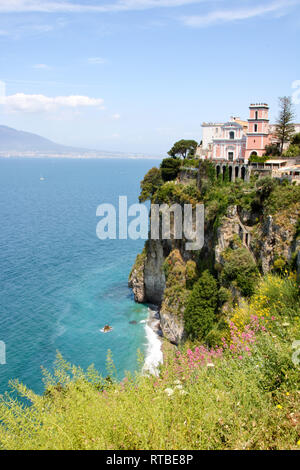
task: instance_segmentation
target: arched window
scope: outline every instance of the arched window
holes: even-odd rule
[[[258,120],[258,111],[256,111],[255,114],[255,120]]]
[[[251,156],[257,156],[258,155],[256,151],[253,151],[251,154]]]
[[[234,140],[235,136],[234,130],[233,132],[232,130],[229,134],[229,136],[230,140]]]
[[[258,131],[258,126],[256,123],[254,126],[254,132],[257,133]]]

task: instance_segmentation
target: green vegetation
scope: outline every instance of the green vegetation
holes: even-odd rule
[[[300,146],[300,133],[296,133],[296,135],[295,133],[292,139],[291,144],[294,145]]]
[[[217,293],[217,283],[213,276],[208,271],[204,271],[199,280],[194,285],[191,295],[184,313],[185,329],[190,338],[195,339],[204,339],[212,328],[214,322],[217,309],[218,300]]]
[[[172,181],[172,180],[176,179],[180,169],[181,163],[180,159],[176,158],[167,158],[162,161],[162,162],[160,166],[161,171],[161,175],[164,182]]]
[[[277,144],[270,144],[265,147],[265,155],[269,157],[275,157],[280,156],[280,150]],[[256,160],[252,160],[253,156],[251,158],[250,156],[250,161],[254,161]]]
[[[197,148],[198,144],[195,140],[185,140],[183,139],[177,142],[176,142],[168,153],[171,157],[181,157],[184,159],[188,157],[186,156],[192,157],[194,156]]]
[[[162,313],[170,313],[173,315],[182,315],[186,306],[190,292],[188,289],[188,285],[191,268],[189,266],[189,273],[187,273],[187,268],[178,249],[174,249],[166,259],[163,266],[166,278],[166,287],[164,293],[164,297],[161,309]]]
[[[273,155],[269,153],[268,154],[266,153],[267,154],[263,156],[253,155],[250,156],[249,161],[251,163],[265,163],[269,158],[270,160],[270,155]],[[267,149],[267,146],[266,148],[266,152],[273,152],[273,150],[271,149]],[[278,153],[277,154],[278,156]]]
[[[199,159],[195,158],[186,158],[182,163],[182,168],[198,168],[200,163]]]
[[[248,250],[243,247],[235,249],[228,248],[222,255],[225,261],[220,275],[221,283],[226,287],[234,286],[238,288],[243,296],[248,297],[254,293],[254,289],[257,282],[258,270],[254,259]]]
[[[277,120],[277,127],[275,135],[278,140],[280,144],[280,153],[282,156],[284,144],[290,142],[295,134],[295,130],[293,122],[295,115],[294,111],[291,97],[280,97],[279,100],[280,112],[279,116]]]
[[[151,200],[156,191],[163,185],[161,170],[155,167],[154,167],[148,171],[140,185],[141,189],[141,193],[139,197],[139,202],[142,203],[148,200]]]
[[[283,153],[284,157],[292,158],[299,157],[300,155],[300,145],[291,144],[288,149]]]
[[[157,204],[161,204],[165,203],[171,205],[176,203],[181,204],[195,204],[199,201],[201,197],[200,193],[194,185],[190,185],[176,184],[173,182],[167,182],[156,192],[153,198],[153,202]]]

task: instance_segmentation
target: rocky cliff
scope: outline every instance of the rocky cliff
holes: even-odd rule
[[[300,201],[277,209],[273,215],[262,205],[252,204],[250,209],[238,204],[230,205],[216,223],[216,219],[206,221],[204,246],[200,252],[185,251],[185,240],[147,240],[143,254],[138,256],[129,278],[129,285],[133,290],[136,302],[157,304],[160,308],[161,328],[164,335],[170,342],[178,344],[185,339],[184,319],[183,315],[194,282],[204,269],[209,269],[219,280],[220,285],[227,287],[235,297],[247,292],[247,275],[250,283],[250,277],[260,270],[264,275],[273,269],[282,270],[287,264],[300,272],[300,243],[298,239],[300,210]],[[240,272],[233,281],[235,275],[232,271],[233,261],[241,266],[234,267],[236,271],[245,269],[246,280],[241,280]],[[213,201],[215,205],[219,202]]]

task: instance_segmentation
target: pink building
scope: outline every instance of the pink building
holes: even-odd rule
[[[263,156],[265,152],[265,147],[270,143],[271,139],[269,121],[269,106],[264,103],[257,104],[250,104],[250,119],[249,117],[248,122],[247,143],[245,157],[247,161],[251,155]]]
[[[209,152],[208,158],[215,160],[224,160],[233,161],[244,160],[245,156],[246,148],[246,143],[247,139],[242,126],[236,122],[232,121],[224,124],[221,128],[220,136],[218,138],[214,138],[212,148]]]
[[[250,116],[248,120],[248,126],[245,121],[235,118],[225,124],[203,123],[202,127],[203,131],[203,142],[199,154],[200,158],[206,159],[230,161],[240,161],[248,163],[250,156],[264,156],[266,146],[272,143],[276,143],[274,136],[276,125],[271,126],[269,122],[269,107],[266,103],[250,104]],[[295,129],[297,133],[298,129],[296,124]]]

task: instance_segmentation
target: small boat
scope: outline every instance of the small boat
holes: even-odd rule
[[[41,178],[40,176],[40,181],[44,181],[45,179],[46,178],[42,176]]]
[[[101,329],[99,330],[103,333],[106,333],[111,332],[113,328],[111,326],[107,325],[106,325]]]

